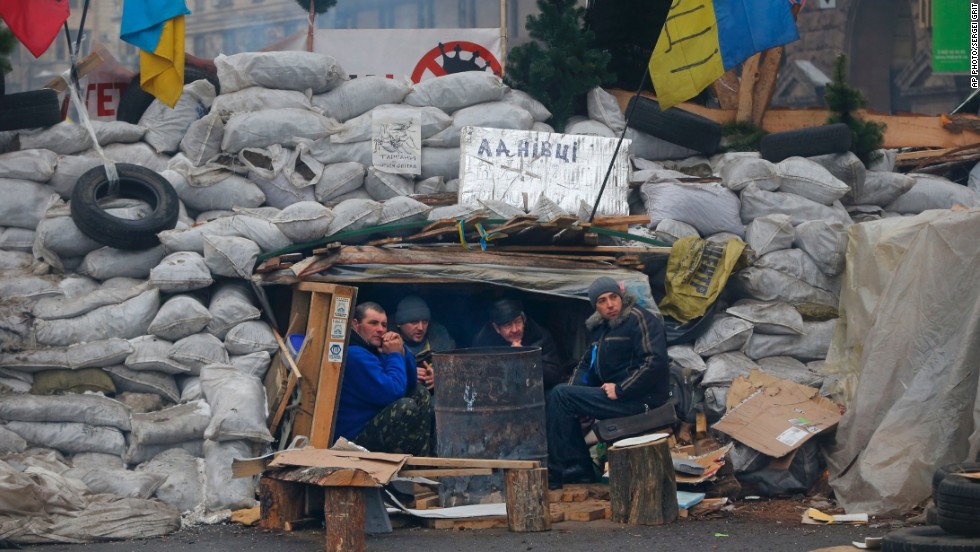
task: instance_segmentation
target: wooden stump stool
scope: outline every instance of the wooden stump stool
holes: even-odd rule
[[[678,516],[675,475],[668,445],[664,438],[650,443],[622,448],[612,447],[608,449],[610,498],[612,521],[634,525],[659,525],[675,521]]]

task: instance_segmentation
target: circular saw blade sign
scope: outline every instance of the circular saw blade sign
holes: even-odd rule
[[[502,71],[499,61],[489,50],[481,45],[467,41],[449,41],[438,45],[425,53],[416,65],[411,76],[412,82],[417,83],[425,76],[433,76],[437,77],[460,72],[475,70],[485,71],[489,68],[494,74],[500,76]],[[469,57],[464,57],[465,53],[469,53]]]

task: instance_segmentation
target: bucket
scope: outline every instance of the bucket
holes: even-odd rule
[[[537,347],[490,347],[452,350],[433,354],[433,369],[435,376],[436,454],[440,457],[527,460],[547,461],[547,445],[541,349]],[[488,476],[440,477],[440,501],[443,507],[482,503],[505,502],[504,478],[501,471]]]

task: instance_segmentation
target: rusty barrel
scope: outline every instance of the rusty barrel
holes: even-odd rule
[[[433,369],[435,377],[436,453],[441,458],[478,458],[520,460],[539,460],[545,467],[547,460],[547,446],[541,349],[537,347],[490,347],[459,349],[433,354]],[[503,473],[496,470],[491,476],[440,477],[440,502],[445,507],[479,503],[506,502]]]

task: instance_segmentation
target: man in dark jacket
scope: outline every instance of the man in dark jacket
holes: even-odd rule
[[[387,316],[382,306],[372,302],[357,304],[352,321],[353,331],[351,335],[336,420],[335,435],[344,437],[372,451],[428,455],[434,412],[429,391],[423,386],[417,385],[417,371],[413,355],[408,352],[400,335],[396,332],[387,331]]]
[[[506,298],[495,301],[490,310],[490,320],[475,337],[472,344],[473,347],[495,347],[518,346],[540,347],[542,351],[543,377],[544,388],[546,392],[556,385],[567,380],[568,372],[562,367],[556,346],[549,332],[524,314],[522,302]]]
[[[414,355],[418,369],[418,380],[429,389],[433,389],[433,372],[430,360],[432,352],[439,352],[454,349],[456,345],[454,340],[443,325],[431,319],[431,312],[425,301],[418,296],[412,295],[404,298],[399,302],[395,311],[394,321],[399,333],[402,337],[409,352]]]
[[[637,306],[635,297],[623,291],[616,281],[608,277],[600,277],[589,287],[589,298],[596,312],[585,321],[590,333],[591,344],[575,371],[570,383],[557,385],[547,396],[547,419],[549,487],[558,488],[564,483],[590,482],[595,480],[593,464],[583,438],[579,417],[611,418],[638,414],[661,405],[668,401],[669,387],[668,357],[662,320],[650,312]]]

